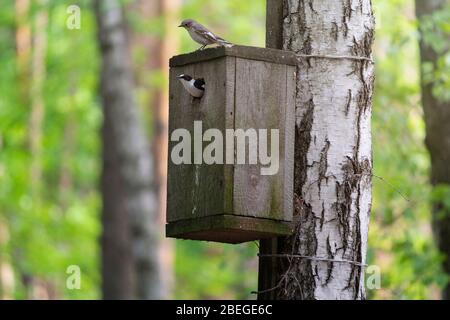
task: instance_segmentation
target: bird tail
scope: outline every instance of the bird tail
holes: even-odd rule
[[[229,47],[231,47],[235,45],[222,38],[217,37],[217,43],[222,46]]]

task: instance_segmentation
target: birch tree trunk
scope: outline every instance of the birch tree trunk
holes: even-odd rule
[[[169,73],[167,61],[175,54],[178,44],[175,25],[178,25],[179,21],[177,14],[181,4],[181,0],[157,0],[153,1],[143,0],[135,0],[130,7],[142,20],[160,19],[164,20],[164,34],[155,35],[133,31],[131,34],[134,51],[142,53],[136,56],[145,56],[145,61],[139,61],[135,68],[135,72],[140,91],[145,92],[144,103],[152,116],[153,124],[151,148],[155,158],[155,184],[158,197],[158,223],[160,227],[159,260],[163,271],[161,282],[162,296],[168,298],[172,295],[174,280],[173,262],[174,258],[174,241],[165,237],[167,185],[168,133],[168,85],[156,86],[148,80],[150,74],[161,73],[163,79],[169,79]]]
[[[364,269],[360,264],[365,264],[366,258],[368,228],[371,205],[372,154],[371,147],[371,101],[373,89],[374,69],[371,61],[374,26],[374,19],[370,0],[284,0],[282,4],[275,0],[268,0],[268,45],[296,52],[299,56],[297,79],[294,201],[295,211],[295,233],[290,237],[272,242],[272,253],[290,255],[268,259],[259,263],[268,264],[276,275],[271,282],[275,287],[260,286],[260,299],[365,299]],[[364,57],[364,59],[351,59],[347,56]],[[277,23],[282,28],[269,27]],[[307,58],[306,55],[321,56]]]
[[[450,186],[450,128],[449,124],[450,120],[450,102],[441,100],[433,94],[434,83],[426,81],[422,73],[422,102],[424,111],[426,126],[426,145],[429,151],[431,158],[431,170],[430,177],[432,185]],[[445,199],[434,200],[433,207],[433,231],[439,249],[445,258],[443,265],[444,271],[450,275],[450,214],[448,206],[444,205]],[[419,19],[443,9],[450,4],[449,0],[416,0],[416,14]],[[441,56],[428,44],[424,41],[422,29],[421,34],[420,49],[421,63],[431,63],[435,69]],[[443,292],[443,299],[450,299],[450,284],[447,284]],[[445,50],[450,50],[449,45]]]
[[[131,248],[133,263],[133,298],[144,299],[160,299],[160,272],[157,253],[158,247],[157,230],[154,222],[157,216],[157,208],[153,177],[153,160],[148,149],[148,143],[138,117],[138,110],[135,102],[130,59],[128,49],[121,2],[117,0],[95,0],[95,6],[99,30],[98,34],[102,57],[101,92],[105,121],[110,121],[104,125],[109,125],[114,143],[111,151],[116,158],[118,165],[120,184],[123,191],[125,210],[124,214],[128,214],[131,240]]]
[[[16,65],[17,71],[17,85],[19,94],[18,99],[21,108],[28,110],[30,103],[30,80],[32,72],[31,71],[31,27],[29,22],[30,8],[30,0],[15,0],[15,28]],[[12,264],[14,267],[14,271],[28,294],[29,282],[30,275],[25,272],[23,257],[16,248],[14,249],[12,255]]]

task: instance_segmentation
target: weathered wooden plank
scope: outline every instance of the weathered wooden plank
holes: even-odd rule
[[[224,56],[228,56],[252,60],[259,61],[263,61],[287,65],[297,65],[297,56],[292,52],[285,51],[274,49],[262,48],[246,46],[239,46],[237,45],[232,47],[216,47],[181,55],[175,56],[170,60],[170,67],[178,67],[216,59]]]
[[[283,199],[284,211],[288,218],[292,219],[294,210],[293,206],[294,192],[294,164],[295,142],[295,107],[296,85],[296,67],[292,66],[287,66],[286,73],[286,105],[283,117],[285,126],[284,139],[284,156],[283,160],[284,174],[283,180],[284,184],[283,195]]]
[[[192,211],[192,201],[181,202],[190,198],[191,190],[190,186],[182,186],[179,181],[193,181],[193,174],[192,170],[187,170],[180,166],[175,165],[170,158],[172,149],[176,143],[170,142],[170,136],[175,129],[185,127],[187,123],[192,122],[192,118],[193,120],[191,101],[176,77],[181,73],[193,73],[193,66],[188,66],[182,70],[178,68],[170,70],[169,89],[170,93],[169,98],[169,148],[167,194],[167,222],[174,221]],[[189,130],[192,124],[185,128]]]
[[[250,147],[258,150],[258,146],[249,146],[248,139],[246,142],[247,160],[245,165],[236,165],[234,177],[234,212],[239,215],[259,217],[278,220],[290,221],[292,212],[284,212],[283,200],[284,184],[283,168],[285,140],[283,140],[285,127],[283,114],[286,108],[286,90],[278,90],[286,87],[286,65],[282,65],[259,61],[254,61],[237,58],[236,63],[236,100],[235,129],[267,129],[269,145],[267,149],[270,153],[271,140],[270,135],[271,129],[278,129],[280,133],[279,150],[279,156],[280,170],[276,175],[261,176],[261,164],[249,165],[248,152]]]
[[[226,87],[225,118],[225,129],[234,129],[235,123],[235,105],[236,83],[236,57],[226,57]],[[233,199],[234,177],[234,164],[226,164],[226,159],[224,159],[224,212],[222,213],[233,214]],[[224,156],[226,156],[226,147],[225,145],[226,141],[224,141]]]
[[[266,47],[278,49],[282,48],[283,34],[283,0],[266,0],[266,10],[267,14],[266,25]]]
[[[288,222],[281,222],[268,219],[253,218],[247,217],[228,215],[219,215],[215,216],[210,216],[197,219],[187,220],[183,220],[171,223],[166,226],[166,236],[171,237],[195,240],[204,240],[225,243],[231,243],[235,244],[250,241],[257,239],[261,239],[288,234],[292,232],[292,224]]]
[[[170,116],[169,135],[176,129],[181,128],[187,129],[192,137],[191,164],[175,165],[169,158],[168,199],[168,222],[184,219],[195,218],[213,214],[224,213],[224,168],[222,164],[207,165],[194,162],[196,158],[202,160],[202,153],[204,148],[209,142],[201,143],[198,151],[193,147],[195,138],[194,127],[194,121],[202,121],[202,133],[209,129],[214,128],[225,132],[226,78],[226,59],[222,58],[215,61],[207,61],[203,63],[170,69],[170,86],[171,90],[170,101]],[[183,73],[188,74],[196,78],[201,77],[205,79],[207,89],[202,99],[193,99],[183,87],[175,76]],[[169,142],[169,151],[171,152],[173,148],[179,142]]]
[[[268,48],[283,49],[283,30],[282,15],[280,18],[280,12],[283,16],[284,6],[284,1],[276,0],[267,0],[266,5],[266,47]],[[272,288],[276,287],[278,279],[273,275],[278,274],[280,260],[273,257],[271,258],[259,258],[258,279],[258,300],[267,300],[275,298],[274,294],[275,290],[269,290]],[[273,237],[268,239],[262,239],[260,242],[260,254],[273,254],[277,253],[278,244],[283,242],[282,238]],[[287,132],[286,137],[290,136]]]

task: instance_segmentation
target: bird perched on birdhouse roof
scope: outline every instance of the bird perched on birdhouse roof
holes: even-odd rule
[[[182,21],[179,27],[182,27],[186,29],[193,40],[203,46],[198,49],[203,50],[206,46],[215,44],[221,46],[231,47],[233,44],[216,35],[204,26],[192,19],[187,19]]]

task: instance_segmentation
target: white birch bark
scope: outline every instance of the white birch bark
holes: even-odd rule
[[[368,226],[371,207],[371,176],[372,168],[371,145],[371,100],[373,89],[374,65],[368,60],[317,58],[299,58],[300,62],[297,75],[295,180],[296,232],[284,245],[283,253],[337,260],[355,261],[364,264],[366,260]],[[374,19],[370,0],[284,0],[283,48],[304,55],[360,56],[371,57],[374,26]],[[275,294],[278,299],[361,299],[365,298],[364,279],[364,268],[348,262],[319,261],[307,259],[284,259],[280,275],[281,283]]]

